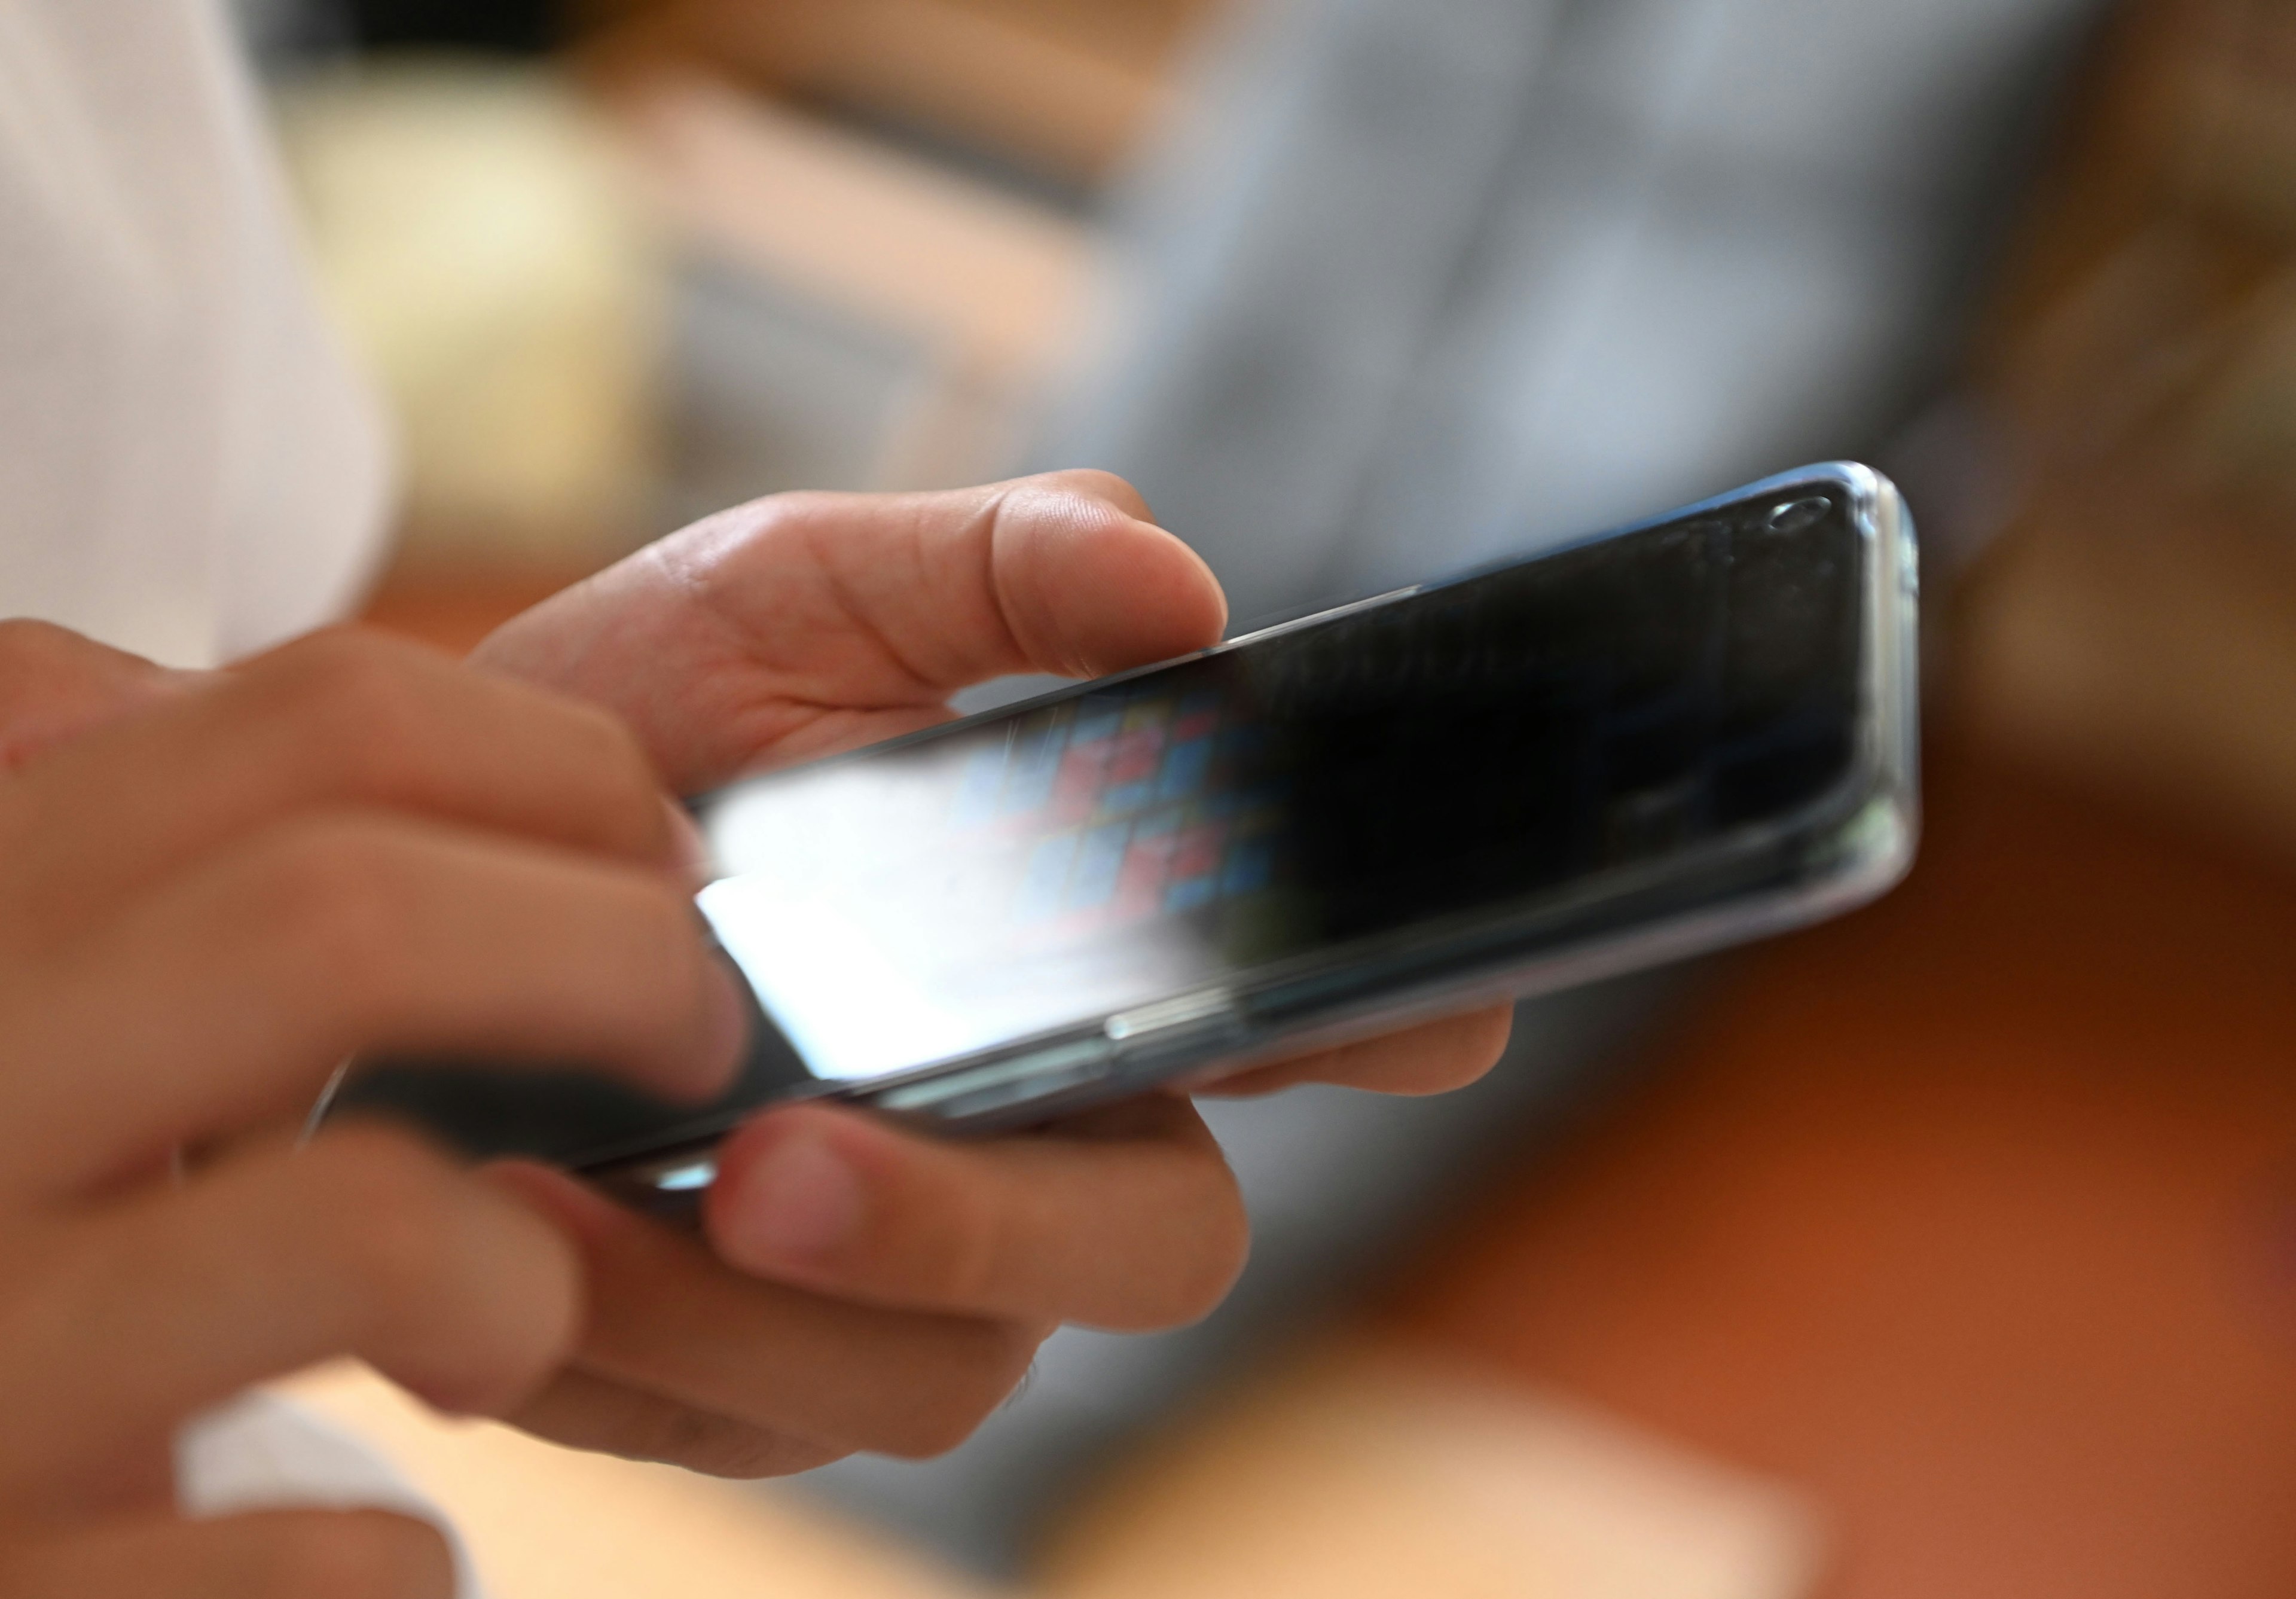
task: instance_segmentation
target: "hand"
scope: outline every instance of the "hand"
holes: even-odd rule
[[[0,738],[20,755],[0,789],[0,1591],[15,1594],[446,1594],[447,1563],[432,1533],[391,1516],[291,1514],[186,1524],[173,1514],[170,1442],[181,1422],[254,1382],[340,1354],[358,1354],[441,1407],[487,1414],[519,1407],[563,1364],[578,1338],[583,1286],[577,1252],[545,1216],[406,1136],[374,1128],[325,1133],[299,1152],[285,1136],[346,1053],[377,1046],[546,1058],[575,1048],[657,1091],[700,1098],[726,1081],[738,1048],[741,1015],[729,983],[701,948],[658,790],[643,753],[606,715],[357,635],[319,637],[211,677],[168,675],[49,627],[0,624]],[[170,1180],[171,1152],[189,1150],[189,1175]]]
[[[0,775],[15,770],[46,750],[143,708],[165,702],[201,683],[209,674],[163,668],[142,658],[109,648],[62,627],[30,620],[10,620],[0,626]]]
[[[867,1115],[815,1104],[765,1113],[726,1144],[705,1210],[707,1248],[619,1210],[562,1175],[522,1166],[502,1176],[580,1239],[593,1284],[593,1320],[575,1365],[514,1419],[561,1440],[742,1476],[802,1469],[857,1447],[914,1456],[953,1446],[1010,1391],[1040,1339],[1059,1323],[1144,1330],[1199,1317],[1218,1301],[1242,1264],[1246,1235],[1241,1205],[1217,1145],[1186,1100],[1168,1095],[1102,1111],[1021,1136],[955,1144],[914,1136]],[[813,758],[939,723],[955,690],[1006,673],[1104,674],[1204,647],[1220,637],[1226,609],[1210,573],[1119,479],[1070,472],[970,491],[900,496],[791,495],[736,508],[670,537],[515,619],[480,647],[478,663],[605,704],[627,719],[679,792],[701,792],[750,767]],[[1439,1092],[1480,1076],[1504,1046],[1508,1013],[1487,1011],[1261,1070],[1222,1086],[1253,1093],[1313,1079],[1400,1093]]]

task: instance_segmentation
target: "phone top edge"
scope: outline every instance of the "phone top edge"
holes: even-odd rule
[[[686,809],[698,813],[736,787],[790,772],[831,767],[1012,718],[1184,664],[1197,661],[1376,606],[1465,583],[1532,562],[1726,509],[1797,486],[1830,480],[1851,493],[1853,523],[1869,545],[1881,539],[1877,521],[1887,516],[1894,527],[1902,518],[1903,500],[1886,475],[1854,460],[1830,460],[1770,475],[1740,488],[1633,521],[1610,526],[1525,554],[1505,555],[1424,580],[1329,605],[1295,617],[1280,618],[1210,646],[1104,676],[1078,680],[1064,686],[836,754],[760,768],[684,800]]]
[[[1784,848],[1794,839],[1833,839],[1841,845],[1838,858],[1817,879],[1795,888],[1757,894],[1742,905],[1672,914],[1632,935],[1595,940],[1616,954],[1620,970],[1661,963],[1832,916],[1880,897],[1907,873],[1917,853],[1921,820],[1918,769],[1917,566],[1911,513],[1887,476],[1857,462],[1833,461],[1776,474],[1694,504],[1578,540],[1338,606],[1248,634],[1224,647],[1286,633],[1405,595],[1431,592],[1555,554],[1742,505],[1798,488],[1829,482],[1845,492],[1845,512],[1865,553],[1861,600],[1866,632],[1860,662],[1860,744],[1839,786],[1799,813],[1718,848],[1717,855]],[[880,1089],[906,1087],[1085,1035],[1099,1024],[1082,1022],[994,1051],[935,1062],[868,1084],[859,1096],[873,1099]],[[1576,952],[1566,950],[1533,956],[1531,965],[1572,968]],[[1541,992],[1580,980],[1567,977],[1554,982],[1509,983],[1506,993]],[[1059,700],[1073,689],[1030,703]]]
[[[1911,510],[1894,484],[1881,472],[1849,463],[1831,463],[1856,484],[1859,508],[1857,524],[1870,550],[1866,587],[1867,651],[1862,665],[1868,703],[1866,757],[1902,811],[1908,837],[1908,865],[1921,830],[1920,758],[1919,562],[1917,532]]]

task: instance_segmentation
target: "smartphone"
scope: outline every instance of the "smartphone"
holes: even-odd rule
[[[831,1096],[951,1130],[1004,1128],[1453,1012],[1651,965],[1824,917],[1881,894],[1907,869],[1917,837],[1915,553],[1910,518],[1891,484],[1866,466],[1836,463],[1796,471],[1641,524],[1267,627],[1198,654],[1087,684],[837,758],[750,777],[691,803],[711,865],[696,909],[751,1001],[752,1047],[735,1089],[707,1109],[671,1108],[594,1076],[399,1063],[355,1074],[336,1106],[409,1113],[475,1154],[528,1153],[567,1164],[644,1209],[674,1212],[712,1180],[714,1143],[750,1112],[778,1101]]]

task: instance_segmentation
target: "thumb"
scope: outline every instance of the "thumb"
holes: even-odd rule
[[[997,604],[1029,668],[1077,677],[1102,676],[1217,644],[1226,622],[1226,601],[1211,571],[1191,548],[1154,524],[1136,490],[1113,474],[1079,470],[1024,480],[1005,488],[987,562]]]

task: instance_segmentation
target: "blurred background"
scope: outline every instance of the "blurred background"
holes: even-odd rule
[[[1924,536],[1931,832],[1914,881],[1874,910],[1762,949],[1525,1007],[1508,1061],[1475,1091],[1421,1103],[1316,1091],[1212,1112],[1254,1206],[1259,1250],[1236,1300],[1201,1327],[1155,1340],[1061,1333],[1024,1392],[955,1456],[922,1465],[865,1460],[739,1494],[433,1428],[361,1390],[335,1394],[446,1486],[502,1593],[1420,1595],[1861,1598],[2296,1593],[2296,4],[2268,0],[235,0],[273,92],[316,264],[336,313],[398,414],[406,485],[403,534],[372,618],[460,648],[517,609],[701,512],[781,488],[947,486],[1070,463],[1124,472],[1227,583],[1240,622],[1553,541],[1826,455],[1873,459],[1906,486]]]

